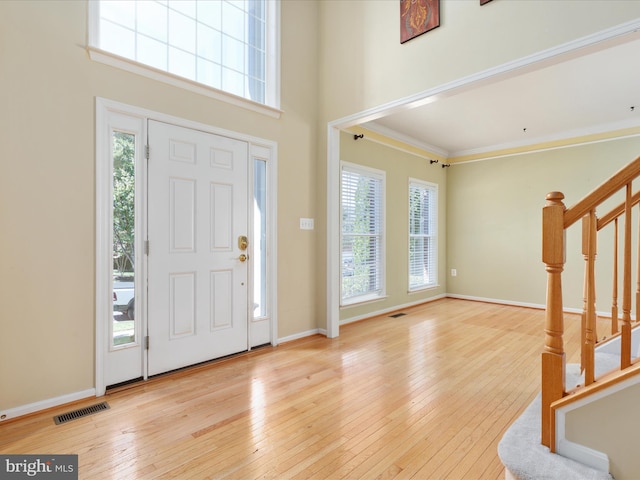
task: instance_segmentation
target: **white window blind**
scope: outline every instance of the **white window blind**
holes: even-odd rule
[[[356,303],[384,296],[384,200],[385,178],[384,172],[344,163],[341,170],[341,297],[343,305]]]
[[[413,179],[410,179],[409,186],[409,290],[415,290],[437,286],[437,205],[438,189],[437,185]]]
[[[143,0],[99,0],[92,3],[91,15],[95,17],[90,23],[90,45],[99,49],[173,75],[263,104],[278,108],[275,89],[275,36],[272,30],[276,29],[274,0],[245,0],[241,1],[223,0],[167,0],[163,1]]]

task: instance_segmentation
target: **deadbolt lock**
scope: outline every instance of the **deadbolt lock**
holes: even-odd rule
[[[246,236],[239,236],[238,239],[238,246],[241,251],[243,251],[247,249],[248,247],[248,240]]]

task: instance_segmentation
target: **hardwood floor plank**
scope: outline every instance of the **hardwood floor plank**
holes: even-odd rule
[[[533,399],[540,389],[540,356],[543,346],[544,311],[461,300],[444,299],[403,310],[406,315],[395,319],[383,316],[343,326],[339,337],[330,339],[317,335],[151,379],[144,383],[108,392],[109,410],[61,425],[54,425],[52,416],[97,402],[91,399],[0,424],[0,452],[17,454],[78,453],[80,479],[331,479],[502,479],[505,473],[497,455],[497,445],[507,428]],[[579,315],[565,316],[567,362],[579,361]]]

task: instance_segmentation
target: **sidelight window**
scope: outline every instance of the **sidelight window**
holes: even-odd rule
[[[114,131],[112,135],[113,195],[112,265],[113,299],[112,346],[116,346],[135,343],[135,266],[135,220],[136,216],[135,201],[135,135],[122,132]]]
[[[267,305],[267,230],[268,220],[267,215],[268,211],[267,198],[267,161],[259,159],[254,159],[254,184],[253,215],[254,221],[253,232],[254,236],[253,253],[253,262],[254,270],[253,274],[254,284],[254,289],[253,314],[254,318],[263,318],[268,316]]]

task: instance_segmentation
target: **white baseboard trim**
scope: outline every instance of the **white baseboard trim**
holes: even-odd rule
[[[341,326],[358,321],[367,319],[419,305],[435,301],[444,298],[450,298],[513,306],[545,310],[547,305],[531,303],[489,298],[447,293],[444,293],[430,298],[395,306],[388,308],[371,312],[365,314],[344,319],[339,322]],[[291,341],[317,334],[327,335],[327,329],[318,328],[302,332],[278,339],[278,343]],[[565,313],[570,313],[581,314],[583,310],[576,308],[564,308]],[[596,312],[598,317],[611,318],[611,312]]]
[[[556,453],[563,456],[588,466],[596,470],[606,473],[610,472],[609,458],[605,453],[586,447],[586,446],[569,441],[563,438],[558,440]]]
[[[488,303],[492,303],[506,305],[515,306],[538,309],[545,309],[546,305],[542,304],[538,304],[505,300],[489,298],[455,294],[447,293],[445,297],[450,298],[475,301]],[[575,312],[570,313],[582,313],[578,310],[575,310]],[[570,312],[572,309],[565,309],[565,311]]]
[[[0,423],[4,421],[58,406],[96,396],[96,392],[95,388],[85,390],[56,397],[9,409],[4,411],[0,411]]]
[[[278,344],[295,340],[303,338],[317,334],[322,334],[326,335],[326,330],[322,331],[320,328],[309,330],[278,339]]]
[[[340,320],[340,326],[358,321],[383,315],[391,312],[395,312],[403,309],[431,302],[440,299],[444,298],[448,295],[442,294],[430,298],[395,306],[388,308],[372,312],[367,313],[362,315],[351,317],[346,319]]]
[[[547,305],[498,299],[455,294],[448,293],[446,296],[448,298],[461,299],[465,300],[476,301],[506,305],[545,310]],[[563,310],[566,313],[580,314],[584,311],[579,308],[564,307]],[[611,318],[611,312],[597,311],[596,316],[603,318]],[[632,315],[632,320],[634,320],[634,315]]]

